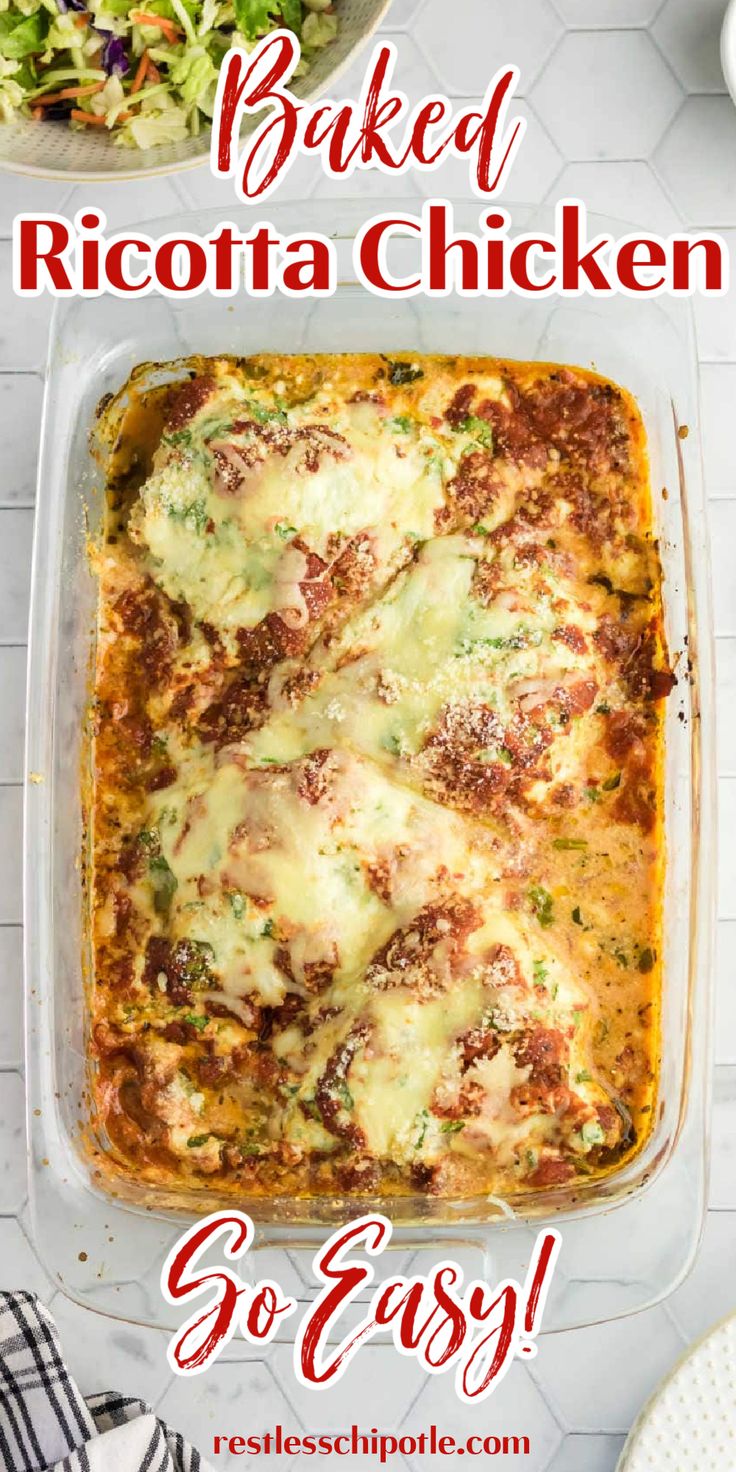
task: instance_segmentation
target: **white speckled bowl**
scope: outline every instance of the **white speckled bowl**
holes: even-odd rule
[[[713,1472],[732,1472],[736,1465],[736,1318],[730,1317],[715,1327],[684,1356],[644,1408],[633,1428],[622,1455],[617,1472]]]
[[[115,179],[138,178],[181,171],[199,165],[209,152],[209,130],[181,142],[144,151],[116,147],[106,130],[71,129],[64,122],[20,121],[0,124],[0,168],[37,177],[105,181]],[[373,34],[389,9],[392,0],[337,0],[340,28],[335,41],[316,54],[308,72],[294,83],[293,92],[303,100],[311,100],[327,91]]]

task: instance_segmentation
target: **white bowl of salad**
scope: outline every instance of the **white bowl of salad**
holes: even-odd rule
[[[4,0],[0,0],[0,168],[46,177],[105,179],[168,173],[200,163],[209,151],[209,126],[220,63],[234,44],[249,48],[278,25],[297,32],[303,56],[291,88],[304,100],[324,92],[377,28],[391,0]]]

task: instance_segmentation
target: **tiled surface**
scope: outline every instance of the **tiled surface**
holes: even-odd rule
[[[662,234],[679,228],[678,212],[646,161],[595,160],[570,163],[553,182],[548,195],[550,205],[563,198],[579,198],[586,202],[588,210],[623,220],[638,220]]]
[[[697,5],[688,0],[666,0],[653,25],[653,34],[668,61],[686,88],[691,91],[719,93],[725,89],[719,56],[719,42],[723,11],[722,0],[698,0]]]
[[[35,492],[35,480],[37,437],[29,434],[29,425],[39,425],[43,387],[41,376],[33,374],[0,373],[0,421],[4,425],[0,451],[0,507],[32,506]]]
[[[675,199],[687,224],[700,227],[722,227],[736,224],[736,112],[729,98],[719,96],[691,95],[687,100],[654,155],[654,163],[665,186]]]
[[[510,193],[516,201],[542,200],[549,190],[556,195],[556,182],[563,168],[564,160],[531,105],[524,99],[514,104],[514,115],[526,120],[526,133],[514,165]],[[443,195],[456,199],[468,193],[468,159],[449,158],[435,171],[417,176],[416,185],[424,195]],[[325,178],[316,190],[318,197],[323,197],[326,185],[334,192],[336,182]],[[477,98],[465,94],[457,103],[463,107],[477,102]],[[406,194],[407,179],[400,176],[402,187],[401,193]]]
[[[530,95],[556,144],[569,159],[645,158],[659,142],[683,101],[682,89],[646,31],[591,32],[567,32]]]
[[[540,1367],[540,1379],[546,1390],[553,1408],[564,1424],[588,1433],[603,1432],[610,1434],[627,1432],[642,1404],[681,1352],[681,1338],[661,1307],[648,1313],[648,1332],[638,1340],[636,1375],[629,1374],[632,1350],[632,1320],[622,1319],[575,1332],[574,1353],[546,1352]]]
[[[564,1433],[564,1424],[552,1405],[548,1390],[539,1387],[525,1366],[516,1365],[504,1379],[492,1398],[475,1416],[452,1395],[448,1394],[443,1381],[429,1380],[407,1416],[401,1422],[402,1431],[418,1433],[434,1422],[444,1433],[452,1435],[459,1441],[482,1424],[484,1434],[516,1436],[527,1434],[533,1439],[537,1465],[544,1467],[560,1446]],[[427,1458],[411,1462],[416,1471],[425,1466],[432,1466],[432,1472],[438,1472],[448,1460],[445,1456],[435,1459]],[[512,1458],[505,1458],[500,1465],[512,1465]]]
[[[108,1384],[151,1397],[171,1421],[207,1447],[214,1432],[264,1430],[280,1420],[288,1430],[340,1429],[353,1420],[409,1434],[434,1422],[443,1431],[500,1430],[531,1436],[530,1458],[494,1458],[494,1465],[540,1472],[613,1472],[632,1417],[681,1349],[736,1303],[736,745],[736,464],[732,430],[736,405],[736,291],[725,301],[695,304],[702,372],[705,469],[710,502],[717,629],[721,856],[712,1206],[699,1259],[690,1278],[665,1305],[631,1320],[543,1340],[534,1368],[514,1367],[492,1402],[476,1412],[463,1411],[446,1379],[425,1380],[410,1361],[369,1349],[336,1390],[317,1396],[297,1389],[283,1350],[268,1351],[264,1360],[223,1366],[199,1382],[171,1382],[160,1334],[111,1325],[56,1296],[54,1303],[71,1365],[87,1392]],[[517,60],[529,132],[512,180],[511,195],[539,201],[580,194],[593,207],[667,231],[678,223],[722,228],[732,254],[736,241],[736,117],[719,72],[717,40],[724,0],[453,0],[394,0],[389,29],[400,46],[400,83],[411,95],[439,85],[456,97],[471,98],[503,61]],[[226,205],[230,195],[202,169],[173,180],[87,188],[3,178],[0,199],[0,700],[0,970],[4,991],[0,1017],[0,1259],[4,1286],[23,1285],[48,1295],[50,1288],[30,1246],[26,1211],[20,1039],[20,794],[23,682],[35,452],[49,305],[44,299],[15,305],[9,291],[9,234],[14,211],[31,207],[73,211],[90,201],[102,205],[114,225],[190,205]],[[467,192],[466,170],[450,164],[430,182],[403,179],[398,193]],[[283,199],[329,194],[333,186],[300,161],[285,183]],[[362,177],[358,193],[385,192],[385,181]],[[358,65],[344,81],[346,94],[361,70]],[[255,1466],[247,1457],[233,1459],[232,1467]]]
[[[736,581],[733,576],[733,549],[736,536],[736,499],[712,499],[709,507],[710,521],[712,566],[713,570],[715,631],[718,637],[736,635]]]
[[[495,69],[489,62],[489,55],[498,54],[498,64],[513,61],[521,71],[520,89],[522,96],[538,75],[564,30],[563,23],[549,0],[516,0],[512,6],[505,0],[484,0],[480,8],[477,0],[453,0],[451,24],[457,35],[466,37],[469,45],[449,45],[447,0],[427,0],[420,18],[418,31],[426,53],[441,83],[452,95],[470,91],[477,95],[483,94]],[[503,56],[487,44],[472,44],[471,38],[480,32],[484,40],[503,41]]]
[[[656,14],[663,0],[555,0],[556,8],[568,25],[573,28],[610,30],[615,29],[637,28],[646,25]]]

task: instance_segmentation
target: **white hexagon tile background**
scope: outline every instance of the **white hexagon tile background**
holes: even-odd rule
[[[49,310],[47,298],[12,303],[9,229],[16,210],[61,207],[68,216],[93,197],[113,226],[193,206],[225,205],[227,191],[203,167],[181,177],[86,188],[1,176],[0,421],[0,880],[0,1068],[0,1269],[3,1285],[33,1288],[52,1304],[72,1370],[85,1393],[112,1387],[149,1398],[168,1421],[207,1449],[213,1432],[262,1431],[279,1422],[291,1429],[338,1430],[369,1416],[382,1430],[439,1428],[467,1435],[467,1416],[447,1379],[427,1378],[415,1364],[378,1347],[365,1349],[336,1389],[316,1396],[295,1384],[286,1347],[278,1347],[190,1382],[171,1377],[160,1334],[106,1321],[55,1294],[33,1252],[27,1217],[21,1038],[21,786],[25,651],[36,450]],[[717,44],[726,0],[393,0],[384,30],[399,43],[401,85],[414,98],[440,84],[454,99],[473,99],[502,61],[517,62],[528,133],[514,173],[514,197],[536,202],[581,195],[590,207],[666,231],[679,226],[717,228],[733,253],[736,242],[736,112],[722,78]],[[530,1458],[493,1460],[494,1467],[528,1466],[535,1472],[613,1472],[632,1420],[654,1387],[690,1343],[736,1303],[736,629],[736,292],[724,300],[696,303],[706,485],[712,542],[718,672],[720,871],[713,1167],[706,1230],[695,1270],[663,1305],[634,1317],[545,1339],[532,1367],[516,1364],[477,1418],[485,1431],[525,1432],[533,1444]],[[351,193],[302,159],[287,176],[280,199]],[[467,169],[450,161],[435,175],[397,181],[397,192],[467,194]],[[386,194],[386,177],[363,174],[359,194]],[[362,61],[345,77],[341,95],[352,95],[362,68]],[[254,1467],[248,1457],[220,1457],[217,1466]],[[418,1466],[436,1471],[431,1457]]]

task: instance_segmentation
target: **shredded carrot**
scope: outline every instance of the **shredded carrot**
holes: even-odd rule
[[[99,115],[79,109],[72,109],[69,116],[76,121],[97,126],[105,126],[105,119],[104,115]]]
[[[80,122],[97,126],[106,126],[106,120],[104,115],[98,115],[78,109],[72,109],[70,113],[70,117]],[[128,111],[124,111],[118,114],[116,121],[126,121],[133,115]]]
[[[79,28],[86,28],[88,21],[86,14],[80,14],[75,16],[74,20],[74,24]]]
[[[72,87],[63,89],[55,93],[46,94],[36,99],[36,106],[41,108],[52,103],[68,99],[76,99],[94,94],[103,88],[106,83],[98,81],[83,87]]]
[[[148,65],[148,52],[144,50],[140,59],[138,67],[130,90],[131,94],[136,93],[142,86],[147,73]]]
[[[147,76],[151,82],[156,83],[160,82],[161,78],[161,74],[155,64],[147,54]]]
[[[167,18],[159,15],[138,10],[129,11],[129,17],[134,23],[158,27],[170,39],[184,34],[183,29]]]
[[[43,110],[37,106],[32,108],[31,113],[32,116],[35,121],[41,120],[43,117]]]

